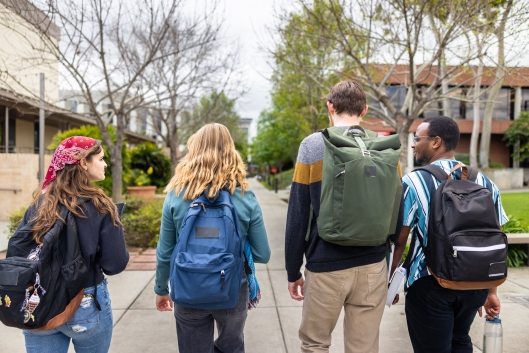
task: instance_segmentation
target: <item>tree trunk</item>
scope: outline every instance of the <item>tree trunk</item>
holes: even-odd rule
[[[401,151],[400,158],[401,170],[403,174],[406,174],[406,168],[408,167],[407,162],[408,152],[409,154],[408,147],[408,134],[409,124],[403,124],[402,120],[403,120],[401,112],[397,112],[394,117],[397,124],[396,129],[398,136],[399,134],[399,139],[401,143]]]
[[[173,138],[169,138],[169,145],[170,153],[171,167],[173,171],[178,161],[177,152],[178,147],[174,138],[173,136]]]
[[[448,83],[446,75],[446,64],[445,60],[444,55],[442,55],[441,60],[441,77],[442,79],[441,84],[442,94],[445,98],[444,97],[442,101],[443,111],[443,115],[451,118],[450,103],[449,99],[445,97],[448,93]]]
[[[123,150],[124,136],[123,131],[125,130],[126,122],[126,117],[123,111],[118,111],[116,114],[116,143],[110,147],[111,154],[112,170],[112,198],[115,203],[121,202],[122,198],[122,189],[123,185],[122,183],[123,169],[122,148]]]
[[[122,157],[121,153],[122,147],[117,145],[117,144],[110,148],[112,167],[111,165],[112,173],[112,198],[115,203],[122,201],[122,180],[123,172]]]
[[[479,135],[480,125],[480,105],[479,100],[481,81],[481,77],[483,69],[483,64],[480,59],[480,64],[477,73],[474,88],[474,100],[473,104],[474,108],[473,113],[473,127],[471,137],[469,154],[470,164],[471,167],[476,168],[478,167],[477,151]]]
[[[498,39],[498,55],[495,78],[488,96],[487,102],[485,106],[485,111],[484,115],[482,133],[480,145],[480,154],[479,158],[482,168],[489,168],[489,155],[491,135],[492,118],[495,101],[501,88],[505,74],[504,75],[505,55],[505,50],[504,35],[506,22],[513,4],[513,0],[509,0],[503,13],[500,24],[494,33]]]

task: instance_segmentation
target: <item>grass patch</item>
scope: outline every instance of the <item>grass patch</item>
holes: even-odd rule
[[[278,178],[278,189],[284,189],[289,185],[292,183],[293,176],[294,172],[294,168],[287,170],[270,177],[270,183],[272,184],[268,184],[268,179],[266,178],[260,181],[266,188],[270,190],[274,190],[274,178]]]
[[[502,194],[501,197],[503,207],[507,215],[509,215],[517,219],[525,226],[529,226],[529,193],[512,193],[508,194]]]

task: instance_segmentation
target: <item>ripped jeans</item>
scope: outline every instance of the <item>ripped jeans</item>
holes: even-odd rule
[[[73,317],[66,323],[54,329],[47,331],[23,331],[27,353],[67,353],[71,340],[77,353],[107,353],[109,349],[112,336],[113,326],[113,318],[109,293],[107,287],[107,280],[105,279],[97,286],[97,298],[102,310],[100,312],[96,307],[93,298],[88,296],[84,298]],[[90,294],[94,294],[95,287],[85,288],[85,295]]]

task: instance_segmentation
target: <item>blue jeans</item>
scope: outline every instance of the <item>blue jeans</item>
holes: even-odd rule
[[[176,324],[179,352],[182,353],[244,353],[244,327],[247,316],[249,295],[248,282],[241,284],[238,303],[234,308],[219,310],[209,310],[189,308],[175,304],[174,314],[176,319]],[[218,337],[214,342],[214,325],[216,321],[218,332]]]
[[[97,298],[102,310],[100,311],[96,308],[93,297],[85,297],[73,317],[66,323],[54,329],[46,331],[23,331],[27,353],[67,353],[71,340],[77,353],[107,353],[109,349],[113,330],[113,317],[111,307],[111,302],[107,286],[107,280],[105,279],[97,286]],[[94,294],[95,287],[85,288],[85,294]]]

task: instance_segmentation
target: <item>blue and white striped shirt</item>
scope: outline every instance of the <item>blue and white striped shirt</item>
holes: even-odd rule
[[[418,278],[430,275],[428,270],[424,252],[424,247],[427,243],[427,236],[430,200],[437,188],[440,182],[428,172],[420,170],[421,171],[413,171],[402,178],[404,198],[404,226],[410,226],[412,230],[412,235],[408,257],[412,255],[409,267],[407,270],[407,278],[404,289],[406,293],[408,289]],[[489,179],[479,172],[475,182],[480,185],[487,187],[492,193],[498,219],[501,225],[505,224],[508,220],[502,206],[500,194],[496,185]],[[435,161],[432,164],[440,167],[448,174],[456,164],[462,163],[455,160],[444,159]],[[461,168],[452,173],[452,179],[461,179]]]

